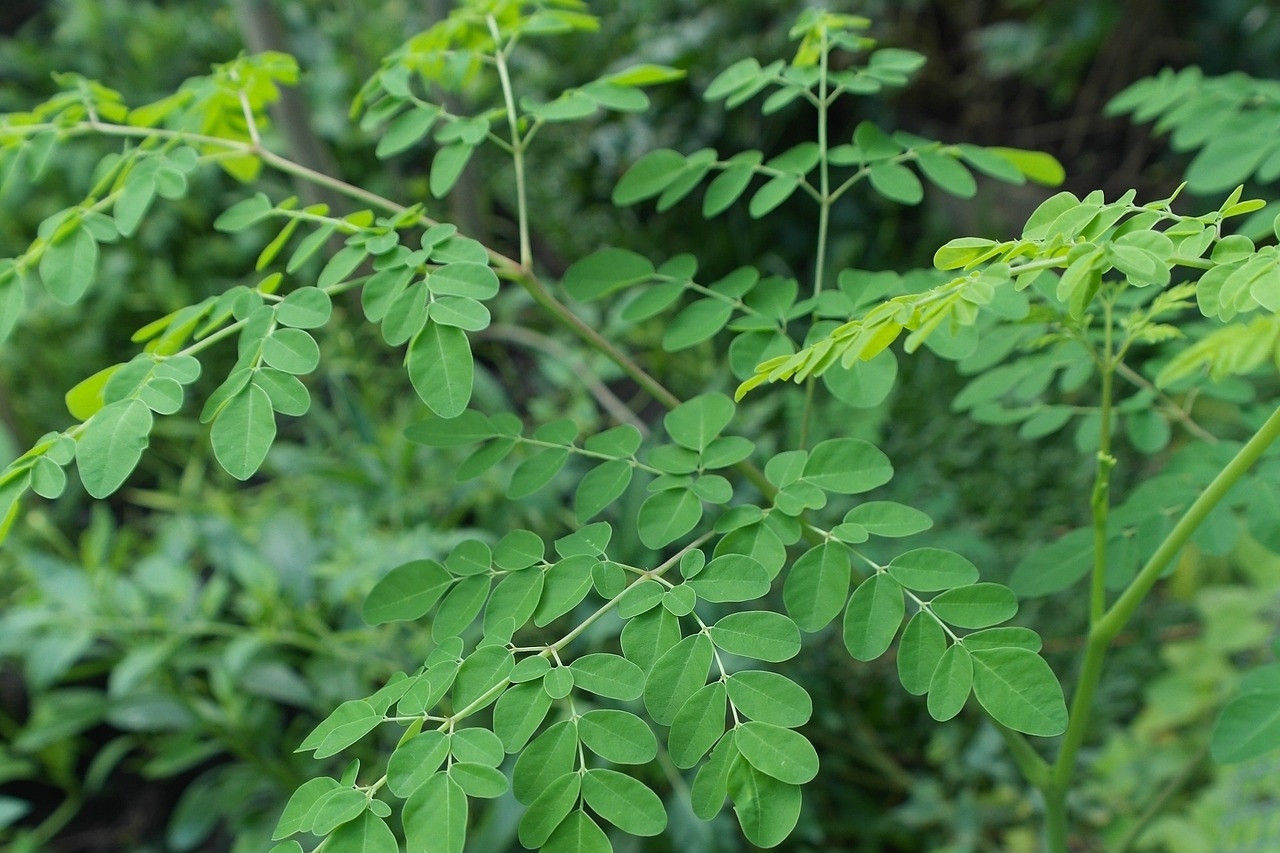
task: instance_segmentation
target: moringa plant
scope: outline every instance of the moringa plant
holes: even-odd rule
[[[219,465],[239,481],[256,476],[276,437],[277,416],[305,416],[321,354],[315,333],[363,314],[403,363],[427,416],[406,431],[460,482],[502,471],[513,503],[548,490],[563,508],[544,529],[493,530],[371,578],[362,616],[371,625],[412,622],[434,645],[420,665],[340,704],[298,747],[324,760],[378,731],[386,760],[306,781],[288,800],[274,833],[275,853],[431,851],[462,853],[478,802],[511,794],[523,805],[517,837],[530,850],[610,851],[609,827],[637,837],[664,833],[674,786],[698,818],[712,820],[730,803],[744,837],[761,848],[781,844],[798,824],[804,787],[822,771],[805,730],[814,704],[785,668],[810,638],[836,634],[859,662],[894,652],[900,682],[942,724],[969,708],[988,717],[1041,801],[1046,850],[1065,853],[1072,837],[1071,792],[1109,648],[1205,520],[1240,504],[1241,484],[1280,433],[1280,412],[1266,417],[1218,470],[1176,465],[1115,501],[1112,472],[1178,437],[1192,455],[1209,436],[1190,410],[1197,388],[1275,360],[1280,286],[1275,252],[1224,230],[1228,220],[1263,206],[1236,193],[1205,215],[1175,214],[1172,202],[1057,193],[1040,204],[1015,239],[956,238],[937,251],[934,272],[905,275],[833,267],[832,212],[867,193],[912,206],[932,187],[966,199],[979,191],[974,172],[998,182],[1060,184],[1062,167],[1041,152],[938,142],[864,121],[841,138],[832,128],[833,105],[905,85],[924,58],[868,39],[866,19],[817,10],[803,14],[789,33],[800,44],[791,60],[736,62],[713,79],[703,96],[732,110],[759,98],[760,113],[810,109],[816,136],[781,152],[654,149],[631,164],[612,192],[615,205],[678,205],[702,186],[702,214],[711,220],[742,204],[759,219],[797,195],[817,207],[812,259],[802,279],[746,267],[708,275],[691,254],[656,260],[616,245],[577,260],[554,282],[535,255],[528,178],[550,126],[648,108],[647,87],[679,81],[682,71],[656,64],[626,67],[548,98],[520,91],[519,59],[539,38],[595,29],[596,21],[577,0],[470,0],[383,60],[352,108],[384,159],[430,146],[429,198],[405,205],[277,154],[267,108],[299,70],[285,54],[242,55],[158,102],[130,108],[116,91],[73,74],[57,78],[63,91],[28,112],[0,118],[0,167],[39,172],[56,147],[87,136],[117,139],[121,149],[102,158],[84,201],[45,220],[25,253],[0,263],[0,335],[11,331],[37,292],[72,306],[93,286],[103,246],[134,237],[152,206],[185,197],[192,173],[213,166],[250,185],[264,168],[315,183],[360,207],[348,213],[256,192],[221,213],[214,227],[262,249],[245,283],[154,320],[133,335],[142,353],[90,376],[66,394],[71,425],[42,439],[0,474],[0,516],[12,526],[27,494],[58,498],[72,462],[91,497],[109,497],[130,478],[159,416],[183,416],[189,389],[211,386],[198,411]],[[1004,586],[958,552],[908,541],[934,524],[925,512],[875,494],[895,473],[888,456],[847,428],[849,409],[879,407],[897,382],[896,341],[908,355],[925,346],[974,377],[955,402],[985,424],[1018,424],[1024,438],[1047,437],[1071,423],[1094,471],[1086,525],[1031,555]],[[634,409],[596,381],[602,428],[478,404],[473,343],[498,318],[559,326],[580,339],[593,367],[642,398]],[[507,154],[513,249],[480,243],[433,213],[483,148]],[[1021,599],[1074,588],[1087,576],[1089,630],[1068,702],[1034,629],[1013,623]],[[1233,761],[1279,745],[1274,672],[1264,668],[1227,709],[1213,741],[1217,757]],[[664,353],[693,353],[710,363],[704,387],[679,397],[639,343],[647,333]],[[231,369],[209,379],[206,354],[226,349]],[[1197,307],[1209,324],[1184,322]]]

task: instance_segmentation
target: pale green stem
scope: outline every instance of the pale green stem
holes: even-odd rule
[[[526,269],[532,269],[532,258],[524,168],[524,147],[519,131],[519,117],[517,111],[504,48],[500,46],[500,34],[495,18],[490,14],[487,18],[488,25],[495,42],[495,58],[502,89],[511,139],[510,144],[515,173],[520,265]]]
[[[1050,853],[1064,853],[1068,850],[1065,800],[1078,753],[1082,745],[1109,644],[1118,636],[1152,588],[1196,530],[1269,447],[1280,437],[1280,408],[1278,408],[1220,472],[1186,511],[1120,596],[1091,627],[1072,705],[1069,722],[1049,784],[1043,788],[1046,799],[1046,840]]]
[[[826,28],[822,27],[820,54],[819,92],[816,100],[817,118],[817,141],[819,156],[819,214],[813,292],[815,297],[821,293],[824,284],[830,214],[833,198],[831,193],[828,154],[828,114],[829,110],[828,89],[829,60]],[[811,376],[806,380],[798,448],[803,450],[807,444],[816,386],[816,377]]]

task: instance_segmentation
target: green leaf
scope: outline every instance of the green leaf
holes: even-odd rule
[[[401,715],[420,715],[433,708],[446,694],[451,687],[459,668],[459,663],[454,657],[436,661],[423,673],[417,676],[398,702],[398,710]]]
[[[851,577],[851,563],[847,548],[840,544],[828,542],[810,549],[793,564],[784,586],[784,602],[788,613],[802,631],[814,632],[822,629],[836,617],[844,606],[848,593]]]
[[[693,813],[701,820],[710,821],[720,813],[727,797],[730,773],[736,763],[743,761],[735,745],[735,732],[731,730],[720,739],[712,751],[709,759],[697,772],[690,790],[690,803]]]
[[[397,116],[389,124],[376,146],[375,155],[381,159],[393,156],[411,147],[421,140],[430,130],[440,115],[440,110],[433,105],[427,107],[415,106]]]
[[[576,684],[579,688],[603,697],[626,701],[637,699],[643,694],[645,680],[644,672],[638,665],[621,656],[605,653],[595,653],[582,656],[571,663],[570,668],[574,674]]]
[[[883,654],[891,645],[905,614],[905,605],[902,586],[886,573],[877,573],[856,588],[846,611],[843,626],[843,638],[847,649],[855,659],[865,661],[873,660]]]
[[[630,835],[643,836],[659,835],[667,826],[667,816],[662,802],[655,793],[637,779],[609,769],[594,768],[587,771],[582,781],[582,792],[585,802],[600,816]]]
[[[445,596],[438,609],[432,625],[432,637],[438,641],[444,638],[458,636],[467,628],[479,613],[490,593],[491,579],[485,575],[465,577]]]
[[[491,799],[503,796],[509,788],[507,777],[499,770],[484,764],[473,762],[455,762],[448,769],[448,776],[458,784],[468,796],[479,798]]]
[[[654,64],[645,63],[632,66],[611,74],[602,79],[615,85],[627,87],[637,87],[657,85],[676,81],[685,78],[685,72],[680,69]]]
[[[1216,761],[1228,764],[1246,761],[1280,748],[1280,665],[1272,664],[1253,671],[1246,676],[1238,695],[1225,706],[1214,727],[1211,743],[1212,755]]]
[[[383,721],[383,715],[377,712],[366,700],[351,700],[342,703],[303,740],[297,751],[315,750],[315,758],[324,758],[335,754],[353,744],[375,728]]]
[[[885,537],[905,537],[932,528],[932,521],[928,515],[912,507],[890,501],[872,501],[860,505],[849,511],[844,518],[844,522],[861,525],[870,534]]]
[[[453,698],[455,707],[460,709],[473,706],[488,694],[493,694],[487,701],[472,710],[477,710],[497,698],[494,689],[509,683],[507,677],[515,664],[512,653],[503,646],[484,646],[474,651],[461,665],[453,685]]]
[[[923,188],[919,179],[908,167],[886,160],[874,163],[869,167],[868,176],[872,187],[882,196],[892,201],[907,205],[917,205],[923,198]]]
[[[654,273],[653,264],[641,255],[624,249],[609,248],[594,253],[572,264],[566,271],[561,283],[572,297],[580,301],[590,301],[602,298],[616,291],[650,279]]]
[[[493,437],[499,434],[491,421],[484,415],[473,410],[465,410],[453,419],[433,418],[412,424],[405,429],[405,436],[411,441],[433,447],[450,447],[467,445]]]
[[[817,775],[819,764],[817,753],[806,738],[794,730],[758,721],[750,721],[736,727],[736,744],[743,757],[755,768],[780,781],[798,785],[810,781]]]
[[[966,635],[960,641],[971,651],[982,649],[1011,647],[1024,648],[1037,653],[1042,647],[1042,641],[1035,631],[1020,627],[1010,626],[1008,627],[990,628]]]
[[[843,494],[854,494],[870,490],[888,482],[893,474],[892,466],[886,456],[875,446],[863,440],[847,438],[825,440],[813,448],[804,467],[804,480],[827,491]]]
[[[900,640],[897,664],[900,681],[908,692],[914,695],[922,695],[928,691],[932,676],[945,651],[947,643],[943,630],[936,619],[921,609],[909,621]]]
[[[969,650],[961,643],[953,643],[944,652],[930,680],[927,707],[931,716],[941,722],[949,720],[958,714],[967,700],[973,683],[973,664]]]
[[[558,826],[541,849],[541,853],[612,853],[612,847],[607,836],[591,817],[581,810],[574,810]]]
[[[655,549],[661,548],[682,537],[695,528],[701,519],[703,511],[701,500],[692,490],[680,488],[658,492],[649,496],[641,506],[637,518],[637,529],[641,542],[647,547]]]
[[[1039,597],[1066,589],[1086,575],[1092,566],[1093,544],[1091,529],[1083,528],[1069,532],[1053,542],[1030,553],[1016,565],[1010,577],[1010,585],[1017,595],[1025,597]]]
[[[276,309],[276,318],[283,325],[301,329],[308,329],[321,327],[327,323],[332,313],[332,300],[326,292],[316,287],[305,287],[290,293]]]
[[[624,493],[631,481],[634,469],[629,460],[623,459],[613,459],[605,462],[592,469],[582,478],[575,492],[574,509],[578,523],[584,523],[610,505]]]
[[[674,764],[681,768],[692,768],[715,744],[725,732],[725,718],[727,707],[727,695],[725,682],[715,681],[700,688],[685,702],[673,719],[668,737],[668,752]]]
[[[664,427],[673,440],[685,447],[700,453],[717,437],[733,417],[735,406],[727,396],[717,393],[707,393],[690,399],[666,414],[664,418]]]
[[[617,764],[642,764],[650,761],[657,755],[657,741],[649,727],[638,716],[626,711],[610,709],[595,709],[585,713],[578,721],[578,734],[583,744],[594,753],[607,761]]]
[[[767,569],[758,559],[742,554],[724,554],[713,559],[693,578],[686,582],[702,599],[713,602],[734,602],[749,601],[765,595],[771,587],[771,578]]]
[[[543,560],[545,552],[545,545],[541,537],[531,531],[525,530],[513,530],[503,536],[493,550],[493,561],[499,568],[509,571],[517,571],[525,569]]]
[[[485,263],[473,261],[458,261],[443,265],[432,271],[426,281],[429,288],[434,296],[449,296],[464,297],[477,300],[487,300],[496,295],[500,288],[498,277],[492,268]]]
[[[912,590],[929,592],[964,586],[975,583],[979,575],[977,568],[965,558],[956,553],[935,548],[920,548],[899,555],[891,561],[887,568],[890,575],[903,586]]]
[[[269,198],[263,193],[256,193],[255,195],[238,202],[218,216],[213,225],[216,230],[231,233],[235,233],[246,229],[270,216],[274,208]]]
[[[627,659],[634,663],[647,673],[661,656],[681,640],[679,620],[665,608],[656,607],[642,614],[629,619],[623,629],[620,638],[623,651]]]
[[[761,67],[756,59],[748,57],[734,63],[720,72],[709,84],[703,95],[704,100],[711,101],[726,98],[735,92],[752,84],[762,72]]]
[[[644,691],[644,703],[654,721],[661,725],[670,725],[683,704],[699,689],[705,684],[714,654],[712,642],[707,635],[700,633],[683,639],[664,653],[654,664],[648,675]]]
[[[613,192],[612,198],[613,204],[620,207],[628,206],[658,195],[678,177],[685,167],[686,159],[683,155],[671,149],[657,149],[647,153],[634,163],[620,179]]]
[[[709,628],[709,632],[714,644],[724,651],[752,659],[776,662],[788,660],[798,654],[801,646],[800,632],[795,623],[785,615],[771,611],[743,611],[726,615]]]
[[[575,681],[572,671],[565,667],[558,667],[551,670],[543,677],[543,690],[553,699],[563,699],[572,692]]]
[[[546,572],[544,588],[533,618],[535,626],[544,627],[576,607],[589,593],[593,585],[592,571],[597,559],[586,555],[579,555],[562,560]]]
[[[750,216],[755,219],[761,218],[780,205],[790,197],[800,185],[801,176],[793,173],[785,173],[774,176],[756,191],[749,204],[748,209]]]
[[[728,792],[734,803],[734,810],[744,834],[751,843],[763,848],[772,848],[785,840],[798,821],[802,803],[801,789],[796,785],[783,782],[758,770],[741,756],[731,765],[728,777]]]
[[[260,387],[251,384],[231,399],[214,420],[210,436],[215,456],[222,467],[235,478],[245,481],[257,471],[276,437],[276,424],[270,398]]]
[[[568,719],[553,725],[531,742],[518,757],[513,772],[513,789],[516,799],[525,804],[531,803],[561,776],[574,770],[578,746],[578,737],[575,724]]]
[[[138,397],[153,411],[158,414],[167,415],[173,414],[180,410],[183,402],[184,394],[182,387],[179,383],[172,379],[157,377],[153,377],[138,390]]]
[[[554,447],[546,448],[523,460],[514,471],[506,494],[509,499],[518,500],[533,494],[548,484],[564,466],[568,459],[569,452],[567,448]]]
[[[278,413],[296,417],[303,415],[309,410],[311,401],[307,388],[297,377],[271,368],[261,368],[253,374],[252,383],[266,393],[274,410]]]
[[[643,614],[659,605],[664,595],[663,587],[654,579],[642,579],[629,587],[620,595],[617,606],[617,614],[625,620]]]
[[[337,781],[328,777],[319,777],[308,780],[296,789],[287,802],[273,832],[272,840],[280,840],[302,831],[309,831],[311,824],[306,818],[319,799],[340,787]]]
[[[585,441],[584,448],[589,451],[625,458],[632,457],[641,444],[643,439],[639,431],[634,425],[625,424],[610,429],[592,436]]]
[[[392,793],[401,798],[407,798],[430,779],[442,765],[449,752],[449,742],[443,733],[437,730],[427,730],[398,745],[392,754],[387,767],[388,787]]]
[[[956,588],[941,593],[930,602],[930,609],[942,620],[952,625],[965,628],[980,629],[1001,623],[1016,615],[1018,608],[1017,598],[1011,590],[1004,586],[992,583],[978,583]]]
[[[518,827],[518,836],[521,844],[529,849],[541,848],[554,831],[566,818],[577,803],[581,788],[582,775],[572,772],[562,775],[550,783],[541,794],[531,803],[520,819]]]
[[[414,560],[394,568],[380,579],[369,592],[362,609],[362,616],[368,625],[377,625],[395,621],[409,621],[418,619],[428,613],[452,582],[452,578],[438,562],[431,560]]]
[[[545,581],[544,573],[537,571],[513,573],[499,581],[493,590],[487,605],[483,621],[483,628],[486,634],[495,631],[504,619],[511,619],[513,627],[523,627],[532,617],[541,599]]]
[[[429,304],[429,316],[432,321],[441,325],[452,326],[468,331],[475,332],[487,328],[491,321],[491,314],[485,306],[476,300],[469,297],[447,296],[439,296]]]
[[[500,697],[494,709],[494,730],[501,740],[507,753],[513,753],[520,751],[544,720],[551,706],[553,700],[543,689],[540,681],[530,681],[510,688]]]
[[[426,326],[409,344],[406,361],[411,382],[418,395],[433,413],[442,418],[455,418],[463,413],[471,397],[474,369],[472,355],[467,337],[463,331],[455,327],[428,322]]]
[[[755,157],[731,164],[709,184],[705,193],[702,213],[705,218],[710,218],[724,211],[740,197],[749,185],[755,173],[755,167],[762,159],[759,152],[747,152]]]
[[[434,853],[462,853],[465,845],[468,815],[467,797],[460,785],[443,772],[432,776],[409,797],[403,808],[403,822],[407,846],[414,850],[430,850]]]
[[[40,259],[38,267],[41,278],[51,297],[65,305],[74,304],[80,300],[91,285],[96,272],[99,255],[98,245],[91,232],[82,224],[61,239],[48,245]]]
[[[745,670],[730,674],[726,681],[729,697],[739,712],[754,720],[788,728],[795,728],[805,724],[811,717],[813,708],[812,701],[804,689],[786,676],[773,672],[758,670]]]
[[[493,565],[493,554],[489,546],[480,540],[468,539],[461,542],[450,552],[445,561],[445,567],[453,574],[461,576],[470,576],[489,573]]]
[[[1068,717],[1061,687],[1047,663],[1035,653],[1020,647],[972,650],[974,670],[974,692],[980,704],[997,721],[1010,728],[1030,735],[1050,737],[1060,734],[1066,729]]]
[[[919,152],[917,161],[921,171],[932,183],[950,194],[964,198],[972,198],[976,193],[976,182],[971,172],[953,156],[938,152]]]
[[[337,229],[337,223],[330,222],[318,228],[303,239],[291,255],[286,265],[286,272],[293,274],[303,267],[310,259],[316,255],[333,236]],[[304,290],[314,290],[323,294],[319,288],[308,288]],[[311,328],[315,326],[301,326],[305,328]]]
[[[613,532],[612,526],[606,522],[597,522],[584,526],[554,541],[554,549],[562,558],[579,557],[603,557]]]
[[[22,316],[25,302],[25,290],[22,276],[18,274],[12,261],[0,260],[0,343],[4,342],[10,335]]]
[[[105,388],[113,375],[126,366],[125,364],[115,364],[101,370],[81,381],[66,393],[65,402],[69,413],[78,420],[87,421],[105,405]]]
[[[355,819],[341,826],[326,840],[325,849],[328,853],[398,853],[400,848],[395,836],[382,818],[368,811],[364,811]]]
[[[86,424],[77,441],[76,460],[81,480],[87,492],[94,498],[105,498],[119,488],[136,466],[149,442],[149,435],[154,418],[144,403],[136,399],[125,399],[110,404],[98,411]]]
[[[667,324],[662,341],[663,349],[669,352],[675,352],[695,345],[709,339],[719,332],[731,319],[733,312],[733,304],[719,299],[710,297],[694,301],[684,308]]]
[[[1020,173],[1033,182],[1046,186],[1059,186],[1065,179],[1065,170],[1059,161],[1048,153],[1030,150],[1000,147],[992,147],[987,150],[1009,161]]]
[[[309,816],[314,834],[327,835],[339,826],[353,820],[366,810],[368,800],[363,793],[352,788],[343,786],[330,792],[318,801]]]
[[[970,144],[961,144],[956,146],[963,158],[975,169],[996,179],[1017,185],[1025,184],[1025,179],[1021,171],[1008,159],[990,149]]]
[[[320,353],[316,341],[309,333],[300,329],[280,328],[272,332],[262,343],[262,358],[267,364],[284,372],[297,375],[312,372],[319,365]]]
[[[475,150],[474,146],[463,143],[454,143],[443,147],[438,151],[432,161],[429,180],[430,193],[436,198],[442,198],[449,193],[457,182]]]

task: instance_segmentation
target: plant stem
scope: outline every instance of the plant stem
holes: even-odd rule
[[[1065,733],[1049,784],[1042,788],[1046,801],[1046,845],[1049,853],[1067,853],[1066,794],[1070,784],[1077,756],[1083,742],[1109,645],[1118,636],[1156,582],[1207,516],[1272,444],[1280,437],[1280,408],[1276,409],[1191,505],[1116,601],[1096,620],[1092,623]]]
[[[821,292],[824,284],[830,213],[833,200],[830,188],[828,153],[828,79],[829,61],[826,26],[821,31],[819,90],[815,104],[817,111],[817,137],[820,177],[818,198],[819,212],[817,243],[815,253],[813,294],[816,298]],[[805,384],[804,402],[801,419],[798,449],[806,448],[814,400],[816,377],[810,375]]]
[[[1202,522],[1248,470],[1280,436],[1280,407],[1267,420],[1219,473],[1190,507],[1134,578],[1121,596],[1115,601],[1094,630],[1109,642],[1121,632],[1143,599]]]
[[[524,143],[519,132],[519,119],[514,99],[513,89],[506,61],[506,48],[500,45],[500,33],[495,19],[491,13],[487,18],[489,30],[495,41],[495,61],[501,84],[511,140],[511,153],[514,166],[516,187],[519,241],[519,264],[526,269],[532,269],[532,255],[529,229],[524,167]]]
[[[828,152],[828,67],[829,59],[828,55],[827,32],[825,26],[821,30],[822,36],[820,56],[819,93],[817,103],[817,140],[819,160],[820,179],[819,220],[815,263],[814,286],[814,296],[820,294],[823,287],[828,236],[829,216],[831,204]]]
[[[1108,528],[1110,474],[1117,461],[1111,454],[1111,430],[1113,395],[1114,362],[1112,326],[1112,305],[1108,297],[1104,301],[1104,343],[1100,363],[1101,378],[1099,444],[1094,484],[1091,497],[1091,506],[1093,521],[1094,555],[1091,575],[1090,620],[1091,627],[1101,618],[1106,608],[1105,575]]]

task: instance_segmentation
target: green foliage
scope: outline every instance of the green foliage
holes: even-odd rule
[[[571,262],[554,290],[537,274],[526,180],[544,127],[648,108],[644,87],[682,80],[683,71],[643,62],[553,94],[517,92],[527,44],[598,28],[578,0],[471,0],[384,58],[352,107],[385,159],[430,143],[429,195],[448,197],[486,145],[511,157],[514,188],[514,257],[426,214],[274,154],[267,109],[298,76],[297,62],[278,52],[239,57],[155,103],[129,110],[121,94],[71,74],[45,104],[0,119],[0,168],[38,167],[74,137],[95,134],[127,141],[99,164],[84,200],[44,219],[25,252],[0,264],[1,333],[10,334],[38,284],[55,303],[80,304],[101,274],[105,247],[134,237],[160,202],[181,200],[207,165],[249,184],[266,168],[318,182],[369,207],[345,214],[260,191],[223,209],[212,227],[258,252],[253,279],[154,319],[133,336],[143,353],[93,374],[66,394],[73,425],[47,435],[0,473],[0,517],[9,528],[26,493],[57,498],[72,460],[88,495],[106,499],[128,484],[163,418],[182,414],[187,387],[213,380],[198,416],[218,467],[240,482],[261,474],[278,448],[279,416],[307,415],[330,333],[347,334],[357,306],[385,346],[403,350],[403,377],[429,415],[403,430],[460,488],[500,490],[511,517],[395,559],[393,568],[360,580],[363,620],[381,640],[410,638],[410,652],[381,657],[376,690],[343,681],[297,748],[316,760],[359,754],[343,773],[298,779],[270,835],[294,852],[304,832],[334,852],[408,848],[459,852],[475,842],[485,801],[512,798],[524,807],[512,830],[524,846],[551,851],[611,851],[610,832],[653,837],[674,828],[684,795],[695,818],[714,821],[729,800],[744,838],[760,848],[782,844],[800,822],[804,788],[823,772],[809,729],[815,703],[798,678],[773,670],[835,634],[853,659],[870,662],[893,650],[901,688],[940,723],[969,710],[990,720],[1028,783],[1043,793],[1048,850],[1067,850],[1068,795],[1106,654],[1144,597],[1187,544],[1221,555],[1243,540],[1236,509],[1256,537],[1275,537],[1265,473],[1246,473],[1280,432],[1280,415],[1257,419],[1252,439],[1207,459],[1187,399],[1277,359],[1276,249],[1225,231],[1227,221],[1262,208],[1237,188],[1215,212],[1175,214],[1173,197],[1149,204],[1062,192],[1043,200],[1016,239],[955,238],[935,253],[935,273],[826,272],[831,212],[862,182],[889,203],[919,205],[929,186],[964,199],[979,192],[974,172],[1008,183],[1060,184],[1063,167],[1042,152],[935,142],[863,120],[845,141],[828,138],[832,104],[905,85],[924,57],[868,39],[864,18],[806,11],[789,34],[799,45],[791,61],[743,59],[713,77],[702,96],[734,110],[762,95],[762,115],[804,103],[816,113],[818,137],[778,152],[656,149],[636,159],[616,182],[613,203],[670,209],[703,185],[704,218],[739,208],[760,219],[799,194],[819,209],[812,286],[750,266],[704,275],[692,254],[657,261],[617,245]],[[893,343],[909,355],[926,346],[970,376],[953,405],[984,425],[1017,424],[1024,440],[1050,437],[1076,418],[1075,444],[1096,465],[1088,525],[1030,553],[1004,583],[940,539],[898,544],[933,527],[929,512],[888,498],[895,467],[871,439],[850,433],[848,410],[882,405],[898,378]],[[117,661],[106,693],[72,686],[44,693],[14,744],[28,756],[101,722],[183,734],[170,775],[210,757],[199,745],[211,718],[147,680],[167,664],[166,621],[156,640]],[[666,411],[661,418],[629,408],[600,382],[591,391],[606,415],[562,411],[553,397],[503,395],[483,343],[522,320],[529,300]],[[1071,711],[1036,630],[1012,624],[1023,599],[1069,590],[1088,575],[1089,622]],[[1214,758],[1231,762],[1278,746],[1274,664],[1244,676],[1211,739]],[[31,643],[24,662],[29,683],[48,689],[89,653],[94,633],[18,616],[4,639]],[[1230,125],[1191,167],[1193,189],[1270,175],[1256,130]],[[1195,115],[1174,108],[1201,80],[1184,73],[1144,84],[1115,102],[1180,128]],[[267,629],[219,649],[208,690],[230,707],[258,648],[281,644]],[[1160,455],[1184,426],[1164,469],[1114,503],[1110,494],[1118,434],[1139,454]],[[712,362],[697,393],[680,399],[659,378],[665,354],[686,351]],[[774,395],[746,393],[785,378],[807,385],[786,415],[799,423],[781,439],[770,434]],[[236,563],[229,571],[255,614],[273,577]],[[290,669],[276,658],[247,681],[260,693],[290,693]],[[662,752],[690,778],[668,787],[650,767]],[[135,616],[152,590],[140,582],[119,609]],[[207,618],[224,604],[187,592],[180,598]],[[814,414],[819,376],[831,393],[827,423]],[[656,348],[649,359],[625,351],[648,333]],[[244,775],[210,773],[208,785],[236,786]],[[1061,736],[1049,762],[1033,739]],[[1239,482],[1255,487],[1248,499],[1223,498]],[[329,651],[334,638],[287,634]],[[1264,86],[1228,109],[1252,109]],[[1177,323],[1194,306],[1207,323]]]

